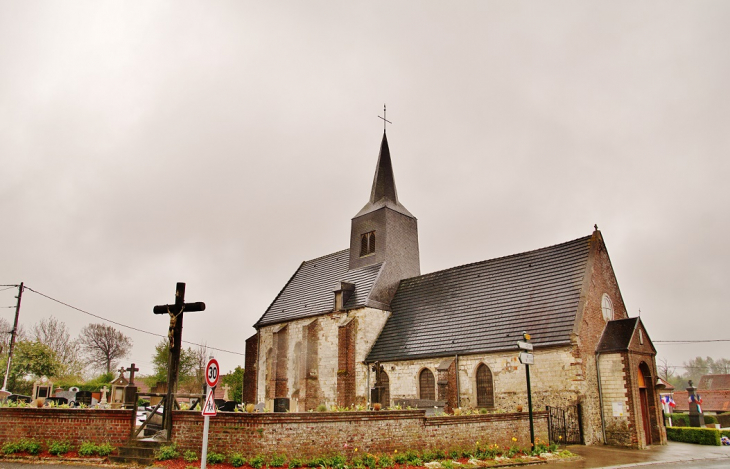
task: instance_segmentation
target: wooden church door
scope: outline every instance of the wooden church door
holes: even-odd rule
[[[652,445],[650,419],[648,397],[647,385],[645,377],[641,367],[638,370],[638,377],[640,408],[641,417],[644,431],[645,445]]]

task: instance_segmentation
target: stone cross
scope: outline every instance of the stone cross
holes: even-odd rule
[[[134,386],[134,376],[136,371],[139,371],[139,368],[136,368],[134,363],[132,363],[130,368],[125,369],[125,371],[129,371],[130,372],[129,385]]]
[[[222,387],[224,394],[223,398],[224,400],[229,401],[229,391],[231,388],[227,384]]]
[[[185,283],[180,282],[176,284],[175,303],[171,305],[158,305],[153,308],[153,314],[168,314],[170,318],[170,322],[168,331],[169,345],[168,371],[167,382],[167,390],[163,413],[163,428],[166,428],[168,440],[171,438],[173,401],[173,395],[176,391],[179,371],[179,367],[181,351],[182,332],[184,312],[205,311],[205,303],[201,302],[191,303],[185,303],[184,299],[185,293]]]
[[[121,366],[119,370],[118,370],[120,373],[120,377],[124,378],[124,373],[126,370],[124,366]]]
[[[109,390],[106,385],[101,389],[101,391],[102,393],[100,402],[102,405],[107,404],[107,393]]]

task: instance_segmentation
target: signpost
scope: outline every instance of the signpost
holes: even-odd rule
[[[215,388],[218,383],[220,374],[219,371],[219,365],[216,359],[211,357],[206,365],[205,376],[208,389],[207,396],[202,411],[204,419],[203,439],[201,457],[201,469],[205,469],[207,460],[208,435],[209,431],[209,420],[211,416],[215,416],[217,413],[214,396]]]
[[[531,444],[533,449],[535,440],[534,437],[533,411],[532,406],[531,391],[529,365],[534,363],[534,355],[530,353],[533,349],[533,345],[529,341],[531,337],[525,332],[523,332],[523,337],[524,341],[518,341],[517,345],[519,349],[528,352],[521,352],[519,358],[521,363],[525,365],[527,386],[528,406],[530,429]]]

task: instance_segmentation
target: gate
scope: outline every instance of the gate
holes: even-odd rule
[[[581,407],[578,403],[576,406],[569,406],[564,408],[558,407],[547,406],[549,439],[551,443],[564,444],[584,444],[581,417]]]

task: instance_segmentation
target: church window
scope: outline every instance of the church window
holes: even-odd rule
[[[614,319],[614,310],[612,302],[609,296],[604,293],[602,297],[602,311],[604,320],[609,321]]]
[[[494,394],[492,373],[488,366],[482,363],[477,369],[476,375],[477,401],[477,406],[481,407],[494,408]]]
[[[361,246],[360,257],[363,257],[375,253],[375,231],[370,231],[372,232],[365,233],[361,235]]]
[[[419,375],[420,399],[429,400],[436,400],[435,391],[435,379],[433,373],[428,369],[423,369]]]

